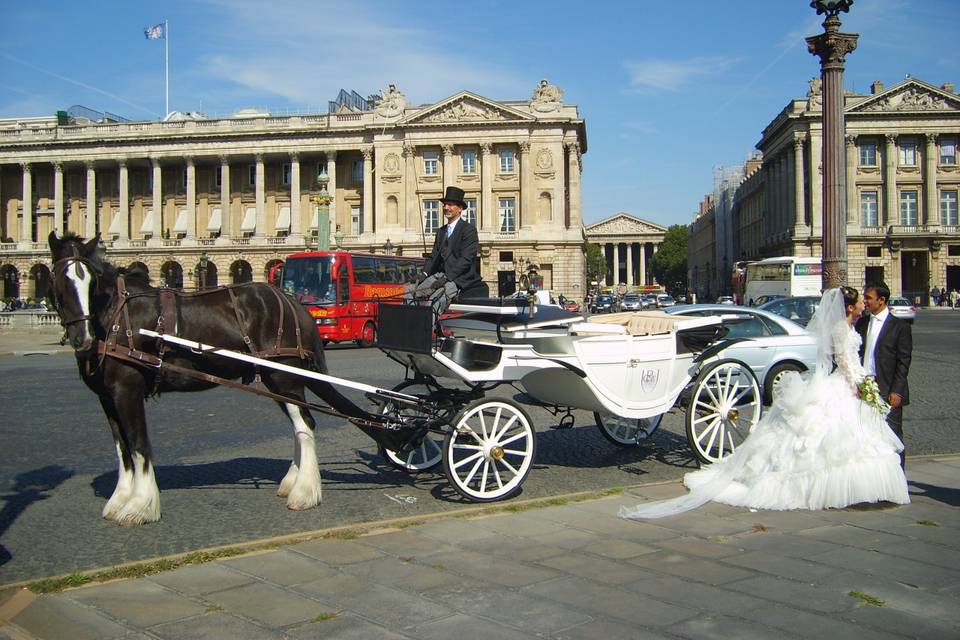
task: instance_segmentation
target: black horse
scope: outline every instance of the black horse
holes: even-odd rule
[[[380,444],[379,430],[363,421],[372,417],[326,383],[215,356],[201,355],[180,348],[166,349],[161,341],[139,335],[140,327],[235,351],[251,353],[279,362],[324,373],[327,367],[314,322],[305,309],[271,285],[253,282],[189,295],[151,287],[144,273],[117,268],[106,260],[98,236],[88,241],[69,233],[61,239],[53,231],[48,238],[54,264],[54,291],[56,306],[77,359],[83,382],[98,395],[114,438],[119,462],[117,487],[103,509],[102,517],[126,524],[139,524],[160,519],[159,498],[145,416],[144,399],[163,392],[207,390],[219,384],[202,375],[249,382],[258,376],[268,391],[283,397],[276,402],[293,423],[295,436],[293,460],[277,491],[291,509],[308,509],[321,502],[321,482],[315,448],[315,422],[307,409],[284,399],[303,402],[305,386],[342,414],[360,419],[357,424]]]

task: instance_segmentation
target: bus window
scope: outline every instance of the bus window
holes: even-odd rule
[[[338,285],[338,300],[339,304],[345,304],[349,302],[350,298],[350,283],[348,269],[346,265],[342,265],[339,272]]]
[[[354,280],[356,284],[373,284],[379,282],[377,271],[377,263],[376,259],[367,257],[354,256],[352,260],[353,264]]]

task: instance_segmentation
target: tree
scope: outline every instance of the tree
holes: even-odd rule
[[[585,262],[587,283],[587,290],[592,291],[592,281],[602,281],[606,274],[607,270],[606,258],[600,245],[587,242],[586,247],[586,258]]]
[[[681,293],[685,293],[687,289],[687,225],[672,225],[668,229],[657,253],[653,255],[650,261],[650,268],[654,276],[665,288]]]

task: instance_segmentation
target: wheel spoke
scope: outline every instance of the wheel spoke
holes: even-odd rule
[[[714,404],[714,406],[719,406],[722,404],[714,394],[713,390],[709,384],[704,384],[703,388],[707,393],[710,397]],[[719,392],[719,384],[717,389]]]
[[[737,394],[737,396],[732,399],[732,404],[736,405],[746,394],[753,390],[753,385],[748,384],[741,393]]]
[[[725,427],[725,426],[722,422],[717,431],[720,436],[717,444],[718,448],[717,458],[722,460],[723,456],[724,444],[724,439],[728,432]]]
[[[496,441],[503,437],[510,428],[515,423],[519,416],[514,414],[507,422],[503,428],[499,432],[495,434],[494,439]]]
[[[453,444],[453,449],[479,451],[483,450],[483,446],[479,445],[461,444]]]
[[[693,420],[693,424],[697,424],[706,420],[717,417],[716,416],[716,412],[713,412]]]
[[[503,489],[504,485],[499,472],[497,465],[497,461],[494,461],[492,467],[495,478],[499,489]]]
[[[488,435],[487,431],[485,418],[483,409],[478,414],[480,426],[481,426],[482,437],[483,441],[488,439]]]
[[[498,444],[502,447],[526,436],[527,435],[526,431],[522,431],[504,440],[499,441]]]
[[[526,456],[527,455],[527,451],[525,450],[521,450],[503,449],[503,453],[506,454],[522,456]]]
[[[483,459],[483,451],[478,451],[478,452],[462,459],[452,465],[454,469],[458,469],[463,466],[471,462],[476,459]]]
[[[722,425],[723,421],[718,418],[718,423],[712,431],[709,439],[707,445],[704,450],[708,454],[712,450],[714,442],[716,438],[717,433],[722,429]]]
[[[490,461],[486,459],[483,462],[483,466],[481,471],[480,482],[480,492],[483,493],[486,491],[486,487],[489,467]]]
[[[501,459],[499,462],[509,469],[514,475],[514,477],[518,476],[519,475],[519,471],[515,468],[508,462],[504,459]]]
[[[705,437],[710,433],[714,432],[716,428],[717,423],[721,420],[719,417],[715,417],[715,420],[702,431],[696,436],[697,444],[700,445]]]
[[[466,486],[468,486],[479,468],[485,461],[485,457],[481,456],[465,478],[464,477],[463,484]]]

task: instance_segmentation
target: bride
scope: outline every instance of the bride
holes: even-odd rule
[[[712,500],[735,506],[775,510],[840,508],[857,503],[887,501],[902,504],[909,503],[907,485],[898,454],[904,446],[885,422],[884,413],[860,399],[860,386],[865,376],[858,354],[861,338],[852,326],[865,307],[857,290],[849,287],[828,290],[808,327],[818,342],[818,365],[812,376],[804,379],[797,373],[786,374],[771,408],[754,427],[750,435],[733,454],[708,467],[685,475],[684,482],[691,492],[679,498],[621,508],[619,515],[625,518],[656,518],[682,513]]]

